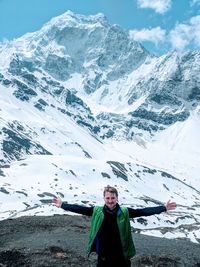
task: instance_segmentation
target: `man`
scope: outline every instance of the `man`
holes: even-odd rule
[[[165,206],[149,207],[150,208],[136,209],[128,208],[119,206],[118,201],[118,193],[115,187],[108,186],[104,188],[103,194],[105,205],[103,206],[85,207],[80,205],[72,204],[68,204],[64,202],[59,198],[54,198],[53,202],[55,206],[63,208],[65,210],[89,216],[92,216],[91,222],[91,226],[88,245],[88,250],[89,254],[94,251],[98,254],[98,260],[97,267],[130,267],[131,265],[130,259],[135,255],[135,249],[132,238],[131,231],[130,222],[129,218],[133,218],[143,216],[148,216],[161,213],[166,211],[176,209],[176,203],[168,201]]]

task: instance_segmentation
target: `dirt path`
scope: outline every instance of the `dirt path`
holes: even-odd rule
[[[57,267],[76,266],[92,267],[96,266],[96,256],[92,255],[88,260],[87,253],[87,241],[90,223],[90,219],[84,216],[54,215],[56,216],[27,217],[23,217],[16,219],[0,221],[0,267],[18,267],[22,266],[31,267]],[[145,267],[157,266],[174,267],[178,266],[193,267],[200,267],[200,249],[199,245],[183,240],[171,240],[146,236],[138,234],[133,234],[134,239],[137,251],[137,255],[132,261],[132,266],[137,267]]]

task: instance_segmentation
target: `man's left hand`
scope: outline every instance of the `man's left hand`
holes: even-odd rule
[[[168,200],[166,204],[165,205],[167,212],[168,210],[172,210],[176,209],[177,205],[176,202],[171,202],[171,200]]]

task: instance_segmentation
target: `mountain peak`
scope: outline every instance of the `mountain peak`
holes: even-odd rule
[[[62,29],[65,27],[77,27],[75,26],[82,27],[88,27],[88,25],[94,25],[98,23],[104,25],[104,26],[109,24],[105,15],[101,13],[95,14],[97,15],[92,15],[88,16],[84,15],[76,14],[70,11],[68,11],[63,14],[59,16],[52,18],[49,22],[44,25],[43,29],[45,29],[53,26],[55,27],[59,27],[57,28]]]

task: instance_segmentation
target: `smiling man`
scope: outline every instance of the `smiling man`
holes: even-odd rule
[[[64,202],[59,198],[54,198],[53,202],[55,206],[63,208],[65,210],[89,216],[92,216],[91,223],[91,228],[89,237],[88,248],[88,253],[95,252],[98,254],[98,260],[97,267],[130,267],[131,265],[130,259],[135,255],[135,249],[131,233],[130,218],[159,214],[168,210],[172,210],[176,208],[176,203],[168,201],[165,205],[140,209],[136,209],[121,207],[118,203],[118,192],[115,188],[108,185],[104,190],[103,194],[105,203],[104,206],[85,207],[80,205],[72,204],[68,204]]]

